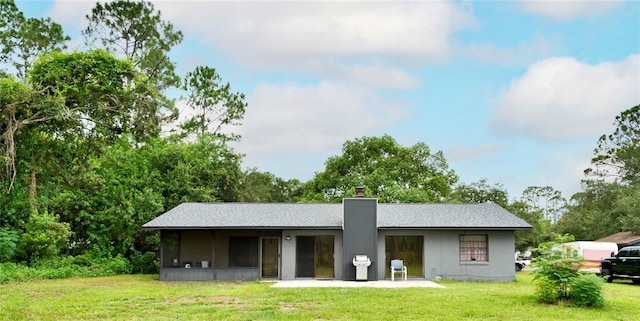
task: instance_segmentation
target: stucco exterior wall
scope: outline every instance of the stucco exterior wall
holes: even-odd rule
[[[471,231],[457,230],[381,230],[378,234],[378,279],[384,279],[386,270],[385,243],[385,235],[422,235],[424,240],[423,251],[423,274],[426,279],[433,279],[437,277],[465,280],[510,281],[515,279],[515,273],[513,257],[515,250],[514,231],[497,231],[475,230]],[[461,234],[486,234],[488,238],[488,262],[460,262],[459,238]]]
[[[433,279],[437,277],[465,280],[510,281],[515,279],[515,274],[513,258],[514,249],[514,231],[465,230],[410,230],[402,229],[394,230],[380,229],[376,243],[377,258],[377,279],[384,279],[386,270],[385,236],[414,235],[423,236],[423,274],[425,279]],[[344,279],[344,268],[348,262],[344,262],[343,230],[272,230],[268,231],[242,230],[191,230],[180,232],[180,262],[189,261],[193,262],[205,260],[209,261],[209,269],[162,268],[160,272],[160,280],[211,280],[256,279],[260,278],[259,267],[251,268],[228,268],[228,237],[235,236],[279,237],[281,250],[280,271],[280,279],[287,280],[296,279],[296,236],[309,236],[330,235],[334,237],[334,279]],[[486,234],[488,238],[488,262],[460,262],[459,240],[460,234]]]
[[[357,255],[366,255],[372,263],[367,269],[367,280],[377,280],[377,264],[378,260],[377,241],[378,230],[377,225],[377,210],[378,206],[377,199],[360,197],[362,198],[345,198],[343,201],[343,252],[342,279],[347,280],[356,280],[356,271],[353,265],[353,258]]]

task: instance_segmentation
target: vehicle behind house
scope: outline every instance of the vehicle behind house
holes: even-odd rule
[[[578,255],[583,257],[584,259],[581,263],[581,270],[596,273],[596,274],[600,273],[600,269],[601,259],[610,257],[617,252],[618,248],[617,243],[608,242],[586,241],[577,241],[575,242],[564,243],[564,246],[576,250]]]
[[[527,253],[522,253],[518,251],[519,252],[515,252],[515,271],[517,272],[523,269],[531,264],[531,252],[529,251],[525,252]]]
[[[631,279],[634,284],[640,283],[640,246],[630,246],[622,248],[615,256],[602,259],[600,267],[601,275],[606,278],[607,282],[611,282],[615,279]]]

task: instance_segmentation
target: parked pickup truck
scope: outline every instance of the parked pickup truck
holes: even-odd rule
[[[630,279],[635,284],[640,284],[640,246],[630,246],[622,248],[616,255],[601,259],[600,270],[602,277],[606,278],[607,282],[611,282],[615,279]]]

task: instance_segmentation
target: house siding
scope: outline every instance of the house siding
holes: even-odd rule
[[[501,231],[479,230],[468,231],[462,230],[381,230],[378,235],[378,279],[384,279],[387,267],[385,263],[389,258],[385,258],[385,236],[403,236],[407,235],[418,236],[423,236],[423,271],[424,278],[430,280],[437,277],[462,280],[511,281],[515,279],[515,273],[513,255],[515,251],[514,240],[514,231]],[[486,234],[488,238],[488,262],[459,262],[459,238],[461,234]]]

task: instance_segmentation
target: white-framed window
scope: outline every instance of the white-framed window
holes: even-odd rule
[[[460,256],[459,258],[461,262],[474,262],[478,261],[483,262],[488,262],[488,235],[484,234],[461,234],[459,237],[459,250]]]

